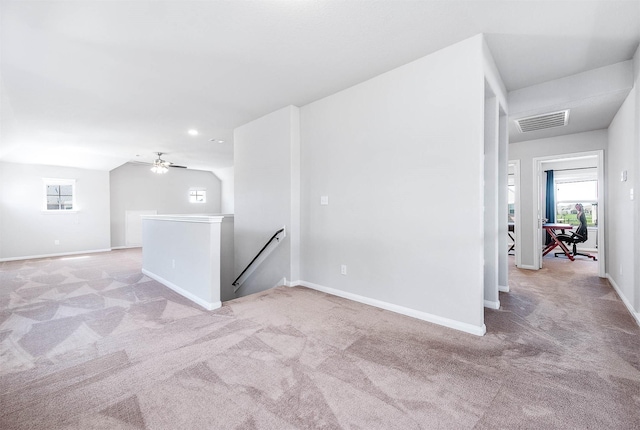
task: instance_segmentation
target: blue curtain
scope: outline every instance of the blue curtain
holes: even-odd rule
[[[555,223],[556,220],[555,215],[555,194],[554,171],[552,170],[548,170],[546,179],[546,206],[545,217],[548,223]],[[552,240],[549,234],[546,232],[546,244],[549,244]]]

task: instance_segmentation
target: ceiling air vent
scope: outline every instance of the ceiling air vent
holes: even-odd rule
[[[515,121],[521,133],[536,131],[551,128],[568,125],[569,110],[560,111],[519,119]]]

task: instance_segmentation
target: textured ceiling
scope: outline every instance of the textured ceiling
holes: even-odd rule
[[[233,165],[233,128],[287,105],[304,105],[479,33],[484,33],[508,90],[519,89],[632,58],[640,40],[640,1],[298,1],[60,1],[32,2],[3,0],[1,4],[1,103],[0,160],[64,165],[109,170],[129,160],[151,161],[156,151],[166,152],[166,160],[198,169],[213,170]],[[201,134],[193,138],[186,133],[189,128],[197,128]],[[226,142],[210,143],[211,138]]]

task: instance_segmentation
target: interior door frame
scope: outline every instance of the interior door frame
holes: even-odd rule
[[[521,236],[522,227],[521,216],[521,203],[520,199],[521,191],[521,180],[520,178],[521,174],[520,159],[510,160],[508,162],[509,166],[513,165],[515,198],[514,207],[515,216],[514,221],[515,249],[515,263],[516,267],[522,267]]]
[[[533,254],[534,256],[534,267],[537,269],[542,268],[542,226],[543,222],[542,209],[542,164],[546,161],[587,157],[596,157],[597,161],[598,193],[598,259],[598,276],[602,278],[606,277],[606,268],[605,241],[606,211],[604,195],[605,186],[604,179],[604,150],[595,150],[584,152],[572,153],[533,158],[533,171],[536,179],[534,184],[535,189],[533,207],[536,208],[537,222],[533,222],[534,246]]]

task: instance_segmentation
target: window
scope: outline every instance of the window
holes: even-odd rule
[[[508,218],[509,223],[515,221],[515,174],[508,174],[508,211],[509,209]]]
[[[192,203],[206,203],[206,189],[200,189],[190,189],[189,194],[189,202]]]
[[[580,179],[566,180],[558,179],[556,182],[556,221],[560,223],[566,223],[577,226],[580,222],[577,218],[577,212],[575,208],[576,203],[582,203],[587,221],[587,226],[597,226],[598,222],[597,210],[598,204],[598,194],[597,196],[598,182],[594,179]]]
[[[75,179],[55,179],[43,178],[45,199],[44,206],[45,211],[72,211],[76,210],[75,197]]]

